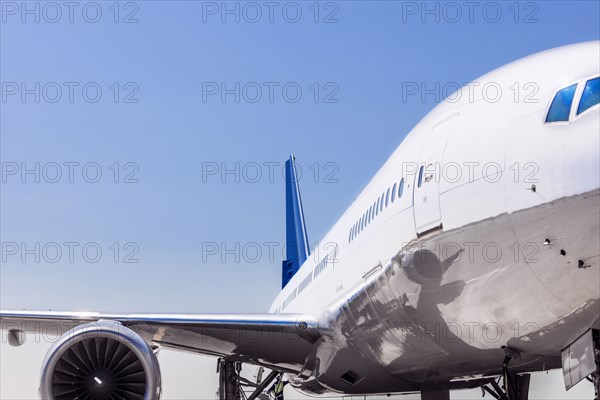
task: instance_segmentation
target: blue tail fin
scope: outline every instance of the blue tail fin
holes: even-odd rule
[[[294,155],[291,155],[289,159],[285,164],[286,178],[286,259],[282,264],[282,288],[285,287],[292,277],[296,274],[300,267],[308,257],[310,253],[299,187]]]

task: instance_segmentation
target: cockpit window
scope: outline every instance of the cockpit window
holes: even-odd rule
[[[576,89],[577,83],[566,88],[559,90],[556,94],[553,100],[549,110],[546,118],[546,122],[553,122],[568,121],[569,119],[571,107]]]
[[[578,115],[590,108],[600,103],[600,78],[593,78],[595,79],[588,80],[582,94],[580,102],[578,107],[577,114]]]

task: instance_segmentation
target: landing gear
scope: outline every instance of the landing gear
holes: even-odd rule
[[[518,375],[510,372],[508,367],[511,360],[520,358],[520,352],[508,347],[503,347],[505,354],[503,365],[503,374],[502,378],[491,381],[489,385],[482,385],[482,394],[488,393],[498,400],[528,400],[528,396],[530,381],[530,375],[526,374]],[[502,387],[500,384],[502,381]]]
[[[501,387],[501,378],[494,380],[487,385],[482,385],[482,395],[489,394],[495,399],[500,400],[528,400],[528,396],[530,380],[530,375],[528,374],[519,375],[513,374],[508,374],[508,384],[509,390],[505,390],[506,384],[504,380]]]
[[[594,400],[599,400],[600,398],[600,380],[597,375],[592,374],[592,375],[586,378],[586,379],[594,385],[595,391],[595,395]]]
[[[594,346],[595,358],[596,370],[588,379],[594,384],[595,392],[595,400],[600,400],[600,331],[594,330],[593,332]]]
[[[228,361],[219,358],[217,366],[217,371],[219,374],[219,378],[218,395],[220,400],[241,400],[241,382],[239,374],[241,371],[241,363]]]
[[[271,384],[280,373],[277,371],[273,371],[263,380],[259,377],[256,383],[250,381],[244,378],[240,375],[242,368],[242,363],[219,358],[217,364],[217,373],[219,374],[218,397],[219,400],[254,400],[262,394],[269,384]],[[251,394],[247,395],[246,390],[252,390]]]

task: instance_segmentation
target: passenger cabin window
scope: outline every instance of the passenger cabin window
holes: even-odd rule
[[[400,199],[403,193],[404,187],[404,178],[402,178],[399,185],[398,190],[398,198]]]
[[[547,123],[554,122],[558,122],[569,121],[570,111],[577,85],[575,84],[558,91],[555,96],[552,102],[545,121]]]
[[[578,107],[577,114],[578,115],[582,113],[592,107],[600,103],[600,78],[593,78],[595,79],[588,80],[583,90],[580,102]]]
[[[395,184],[384,191],[355,223],[351,228],[349,234],[349,241],[353,240],[382,212],[385,207],[394,202],[397,197],[398,201],[402,196],[404,191],[405,179],[401,178],[400,182]],[[546,117],[546,123],[557,122],[569,122],[578,85],[577,83],[559,90],[553,99]],[[600,103],[600,76],[586,81],[584,89],[578,97],[579,103],[577,107],[577,116]],[[417,183],[418,188],[422,187],[424,176],[425,166],[424,164],[419,168]],[[425,181],[429,181],[429,176]]]

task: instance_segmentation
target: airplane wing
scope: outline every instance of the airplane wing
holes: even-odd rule
[[[2,330],[9,333],[2,338],[4,342],[8,341],[13,345],[23,344],[25,336],[37,335],[42,340],[55,341],[70,330],[78,326],[99,321],[111,321],[119,324],[138,334],[148,344],[177,350],[224,357],[232,361],[240,361],[286,371],[297,371],[301,369],[314,344],[320,336],[318,324],[312,316],[299,314],[120,314],[83,312],[23,311],[2,311],[0,313],[0,322]]]

